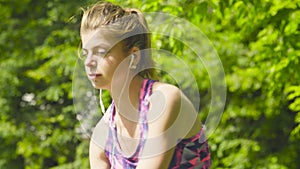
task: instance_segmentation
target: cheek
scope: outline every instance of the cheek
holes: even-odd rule
[[[103,59],[101,63],[98,64],[98,68],[99,72],[101,72],[106,79],[112,79],[112,77],[114,74],[116,67],[117,69],[117,64],[113,58],[109,57],[108,57],[104,59]]]
[[[113,70],[114,71],[122,68],[123,69],[124,62],[123,64],[122,60],[119,59],[115,57],[111,56],[109,56],[108,58],[107,56],[106,62],[106,66],[108,66],[110,70]]]
[[[120,79],[125,80],[121,77],[125,77],[129,70],[128,65],[128,61],[125,59],[117,59],[113,57],[112,58],[108,58],[107,63],[109,67],[109,69],[111,74],[110,75],[114,77],[112,78],[116,78],[120,80],[122,80]]]

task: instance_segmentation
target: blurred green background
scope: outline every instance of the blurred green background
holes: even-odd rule
[[[135,0],[122,1],[114,0],[113,2],[125,7],[133,7],[138,8],[144,12],[154,12],[163,11],[187,20],[197,26],[208,37],[218,53],[223,65],[226,76],[227,90],[227,97],[225,109],[221,121],[213,135],[209,139],[212,156],[212,168],[224,168],[245,169],[250,168],[269,169],[300,169],[300,59],[300,0],[285,0],[245,1],[229,0],[145,0],[141,1]],[[29,0],[0,0],[0,7],[1,22],[0,27],[0,133],[0,169],[37,169],[41,168],[62,169],[76,169],[89,168],[88,153],[89,138],[79,133],[80,124],[76,117],[76,113],[73,106],[72,83],[73,72],[77,59],[77,49],[80,41],[79,32],[79,26],[82,12],[79,7],[84,7],[96,1],[87,1],[79,0],[73,1],[49,0],[45,1]],[[210,85],[208,76],[202,73],[197,80],[201,97],[200,113],[206,114],[209,105]],[[160,42],[157,37],[153,37],[153,45],[158,48],[166,49],[187,59],[182,44],[166,37]],[[161,78],[166,81],[171,80],[166,77]],[[109,99],[105,98],[107,105]]]

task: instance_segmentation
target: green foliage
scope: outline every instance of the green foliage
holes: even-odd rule
[[[84,3],[76,2],[67,4],[57,1],[40,2],[27,0],[29,1],[1,1],[1,11],[5,14],[1,26],[0,44],[2,53],[0,66],[3,71],[0,78],[1,88],[0,98],[1,116],[0,120],[1,130],[0,138],[1,142],[0,168],[50,168],[55,166],[64,165],[74,166],[76,160],[80,161],[87,158],[87,153],[78,150],[85,141],[77,134],[75,130],[79,125],[73,109],[71,87],[72,89],[72,75],[75,63],[77,59],[77,48],[79,41],[78,31],[79,25],[76,15],[80,15],[79,7]],[[82,162],[77,168],[83,167],[88,168],[88,162]]]
[[[300,2],[291,0],[261,1],[215,0],[211,1],[205,0],[200,1],[192,0],[174,0],[164,1],[160,0],[128,1],[114,0],[114,2],[126,7],[136,7],[145,12],[155,12],[160,11],[169,13],[192,23],[205,33],[218,53],[225,70],[227,86],[227,96],[226,107],[219,126],[209,139],[212,156],[213,168],[286,168],[293,169],[300,168],[299,160],[300,156],[300,74],[299,69],[300,47],[300,27]],[[11,1],[5,0],[0,2],[1,7],[0,44],[1,53],[0,62],[1,73],[0,78],[0,148],[0,168],[34,168],[51,168],[55,169],[66,168],[89,168],[88,153],[89,140],[78,132],[80,125],[73,107],[72,80],[74,67],[77,60],[77,48],[80,41],[79,32],[80,14],[80,7],[97,1],[73,1],[63,2],[55,0],[45,1]],[[153,35],[153,46],[158,49],[165,49],[185,60],[190,66],[199,68],[192,70],[197,80],[201,97],[200,113],[204,114],[204,118],[209,109],[210,99],[210,81],[204,65],[197,65],[193,59],[195,54],[189,50],[187,45],[171,36],[185,36],[185,34],[170,28],[164,28],[170,30],[171,37]],[[173,79],[164,72],[160,72],[161,80],[174,83]],[[163,57],[156,61],[168,67],[175,65]],[[177,75],[182,77],[185,72],[178,71]],[[185,87],[192,85],[186,82]],[[103,100],[108,103],[108,97]]]
[[[299,74],[299,44],[296,39],[299,39],[299,19],[297,20],[299,9],[299,2],[291,1],[265,1],[267,2],[255,1],[251,2],[245,1],[221,1],[215,3],[217,7],[212,15],[207,15],[211,20],[205,21],[203,29],[205,29],[206,24],[218,23],[215,29],[211,29],[206,32],[215,45],[223,62],[226,74],[228,89],[228,102],[220,125],[215,134],[217,134],[220,129],[223,136],[213,137],[211,141],[217,154],[216,162],[214,164],[215,167],[234,168],[299,168],[299,163],[294,159],[299,159],[299,149],[297,145],[299,141],[299,121],[297,121],[299,115],[297,90],[299,86],[300,79]],[[231,145],[235,143],[233,147],[226,146],[227,150],[222,148],[222,145]],[[224,131],[232,131],[224,135]],[[240,142],[235,142],[237,137]]]

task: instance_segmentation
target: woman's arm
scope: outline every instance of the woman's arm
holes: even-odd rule
[[[90,165],[91,169],[110,169],[110,165],[108,160],[105,154],[103,149],[98,146],[92,139],[90,142],[89,158],[90,160]]]
[[[106,112],[104,116],[101,120],[100,120],[93,131],[93,134],[90,141],[89,156],[90,161],[90,165],[91,169],[110,169],[110,164],[108,159],[105,154],[104,149],[106,142],[108,134],[108,125],[107,118],[108,114]]]

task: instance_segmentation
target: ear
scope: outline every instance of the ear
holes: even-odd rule
[[[133,65],[137,65],[140,61],[141,57],[141,53],[139,48],[135,46],[134,47],[133,46],[129,52],[129,55],[134,54],[135,55],[135,59],[133,63],[135,64]]]

